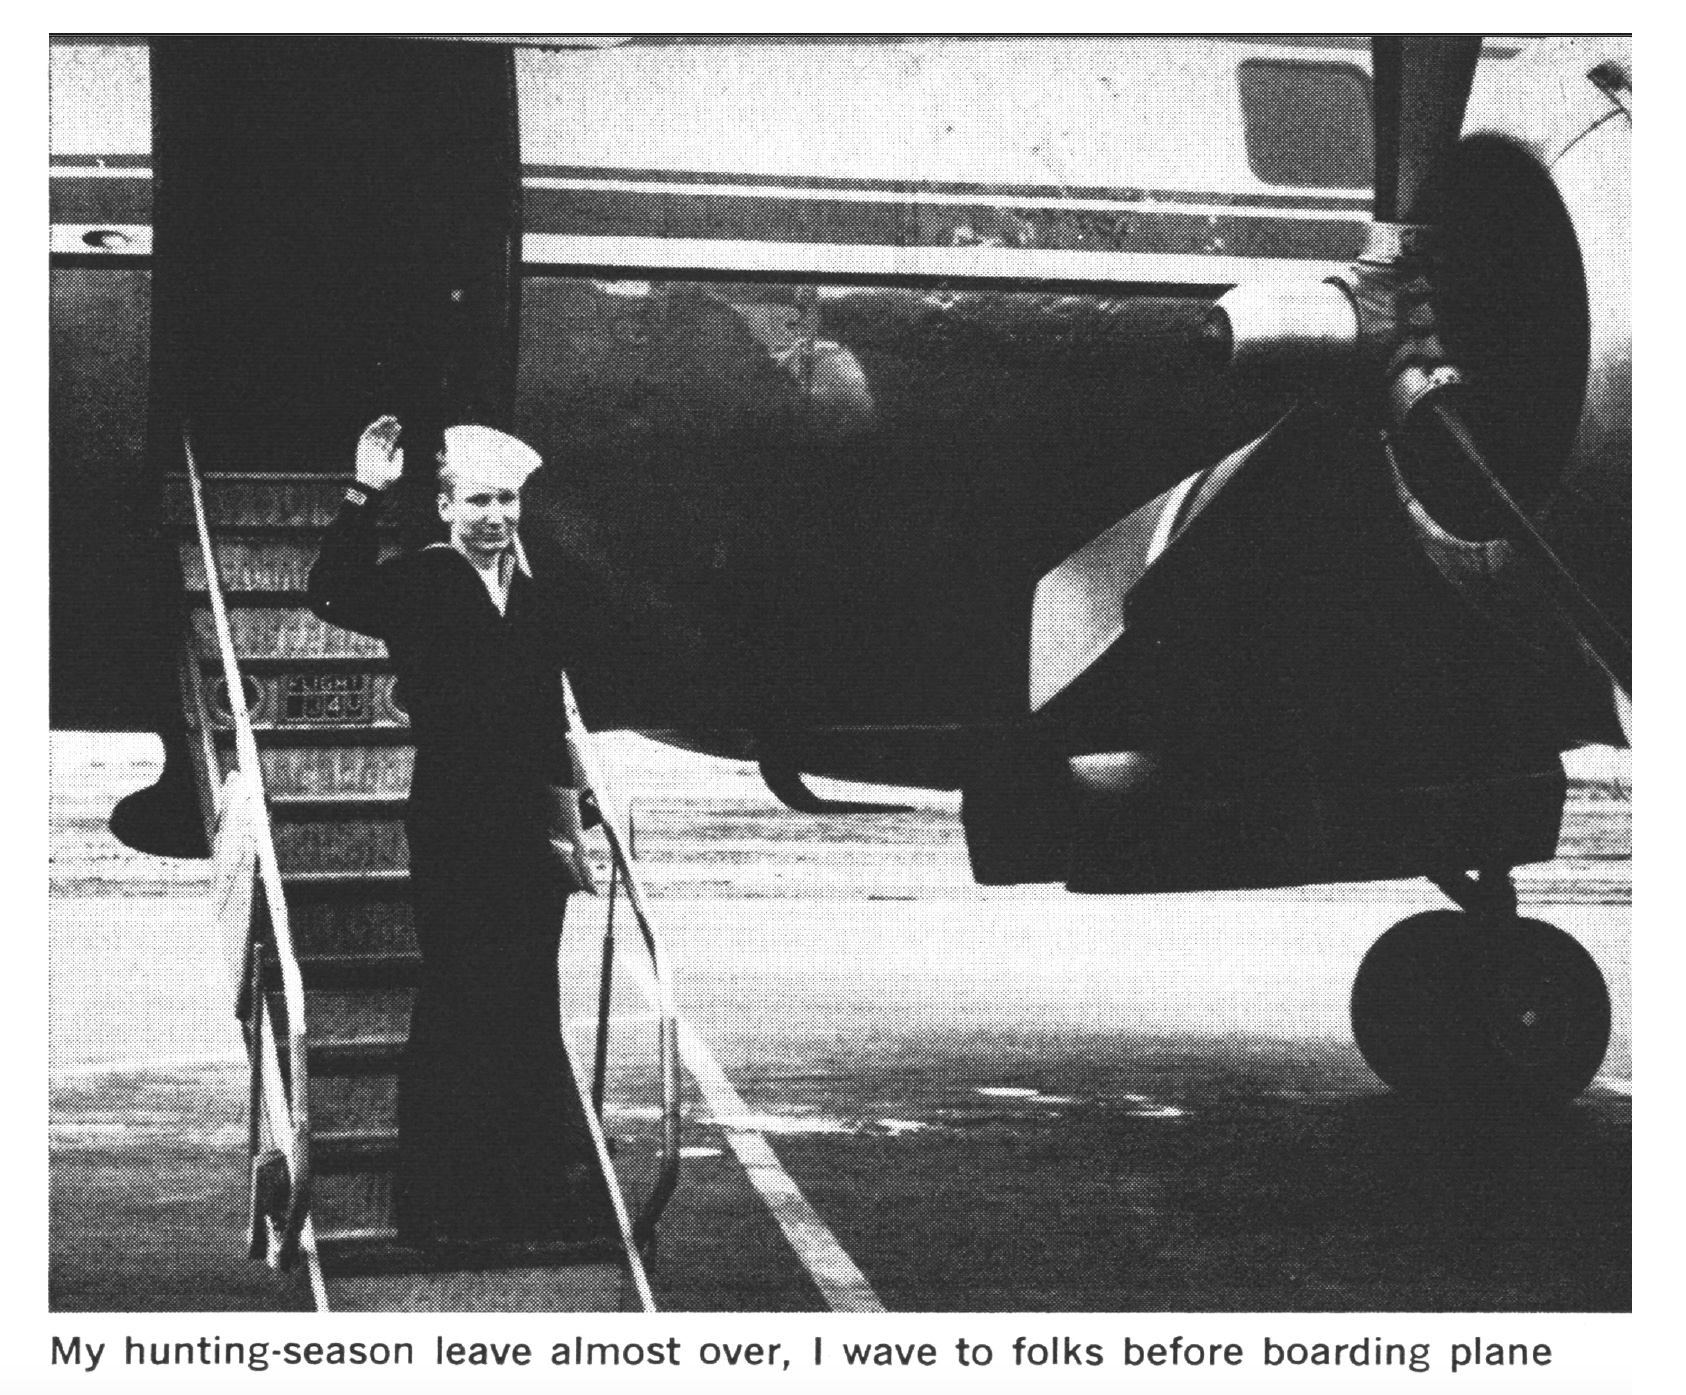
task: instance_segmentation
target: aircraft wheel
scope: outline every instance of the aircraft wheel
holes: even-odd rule
[[[1538,1104],[1566,1103],[1587,1086],[1602,1062],[1610,1033],[1610,1002],[1603,976],[1586,950],[1568,934],[1544,922],[1522,918],[1488,919],[1453,911],[1434,911],[1407,918],[1379,937],[1361,964],[1352,992],[1351,1013],[1355,1039],[1368,1065],[1396,1092],[1412,1098],[1446,1100],[1518,1100]]]

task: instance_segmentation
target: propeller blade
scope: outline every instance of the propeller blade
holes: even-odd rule
[[[1411,221],[1425,177],[1457,142],[1481,46],[1479,37],[1417,37],[1376,37],[1372,43],[1373,65],[1375,180],[1374,217],[1377,222]]]
[[[1034,594],[1031,636],[1029,697],[1031,712],[1038,711],[1085,672],[1125,633],[1123,599],[1165,547],[1182,506],[1202,478],[1197,473],[1116,523],[1067,558],[1040,580]]]
[[[1437,400],[1428,407],[1471,470],[1482,482],[1503,511],[1509,541],[1530,557],[1545,579],[1561,618],[1578,640],[1582,648],[1614,684],[1620,698],[1629,698],[1632,690],[1631,645],[1602,612],[1536,526],[1531,516],[1512,496],[1484,456],[1455,405]]]
[[[1127,595],[1172,543],[1279,431],[1291,411],[1262,435],[1215,466],[1195,474],[1126,516],[1069,556],[1040,580],[1034,595],[1031,634],[1029,688],[1030,710],[1036,713],[1096,663],[1126,631],[1124,606]]]

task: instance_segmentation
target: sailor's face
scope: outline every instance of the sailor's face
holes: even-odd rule
[[[447,478],[439,497],[439,513],[451,530],[453,544],[471,553],[489,555],[500,552],[511,546],[521,516],[520,492],[492,482],[469,477],[452,481]]]

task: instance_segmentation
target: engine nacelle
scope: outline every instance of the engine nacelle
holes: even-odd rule
[[[1391,376],[1396,484],[1426,555],[1462,598],[1526,650],[1575,712],[1564,741],[1621,740],[1607,700],[1608,681],[1585,669],[1577,639],[1560,622],[1536,567],[1510,543],[1514,524],[1488,484],[1417,404],[1427,395],[1449,390],[1493,471],[1532,521],[1617,637],[1631,633],[1631,46],[1621,38],[1540,41],[1514,60],[1484,60],[1476,76],[1460,142],[1426,182],[1409,225],[1376,224],[1372,249],[1351,276],[1318,285],[1238,287],[1217,303],[1202,333],[1206,349],[1218,363],[1346,376],[1358,402],[1379,406],[1377,386]],[[1416,285],[1433,288],[1430,319],[1411,307]],[[1421,234],[1421,246],[1387,242],[1399,234]],[[1413,333],[1428,359],[1410,359]]]

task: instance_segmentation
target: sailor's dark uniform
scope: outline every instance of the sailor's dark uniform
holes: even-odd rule
[[[325,536],[308,584],[309,604],[322,619],[385,641],[396,675],[395,696],[410,714],[416,757],[406,816],[412,890],[422,969],[398,1094],[400,1158],[394,1202],[399,1231],[406,1236],[533,1238],[567,1234],[580,1222],[570,1203],[591,1147],[560,1036],[557,952],[566,898],[548,842],[550,786],[572,784],[560,679],[566,655],[566,618],[521,569],[512,573],[505,614],[500,614],[473,563],[452,547],[434,546],[378,564],[377,503],[350,498]]]

